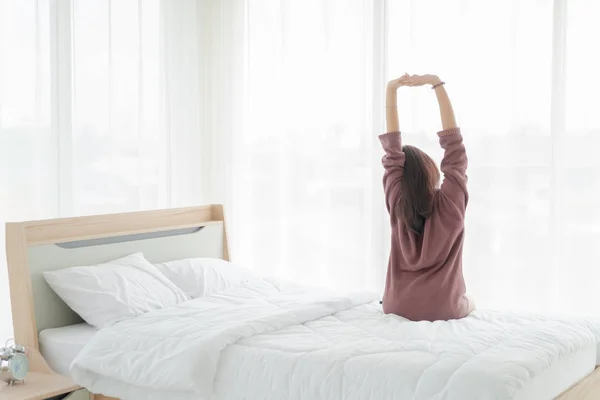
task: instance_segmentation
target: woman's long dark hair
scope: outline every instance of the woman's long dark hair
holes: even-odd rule
[[[440,173],[434,161],[425,153],[421,150],[412,146],[407,145],[402,147],[405,154],[405,161],[402,182],[397,206],[397,214],[406,227],[419,235],[423,234],[426,219],[429,217],[432,211],[433,200],[437,185],[440,179]]]

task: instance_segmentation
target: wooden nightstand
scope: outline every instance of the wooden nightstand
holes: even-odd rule
[[[39,400],[51,398],[71,393],[70,395],[62,398],[77,400],[90,398],[87,391],[83,390],[68,377],[54,373],[47,364],[37,349],[26,348],[26,353],[29,359],[30,365],[30,371],[27,375],[23,383],[16,383],[11,386],[5,385],[0,388],[0,400]]]

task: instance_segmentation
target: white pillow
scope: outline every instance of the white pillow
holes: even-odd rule
[[[222,291],[250,280],[257,279],[259,277],[247,269],[236,265],[222,259],[210,258],[191,258],[187,259],[179,260],[156,264],[157,269],[161,272],[187,294],[192,298],[196,298],[213,294]]]
[[[144,314],[150,311],[165,308],[189,300],[188,296],[175,285],[167,279],[148,261],[144,257],[142,253],[136,253],[116,260],[101,264],[89,266],[79,266],[43,273],[44,277],[50,286],[67,305],[89,324],[99,328],[111,325],[117,322]]]

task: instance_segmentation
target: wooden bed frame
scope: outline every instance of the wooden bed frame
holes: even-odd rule
[[[40,329],[40,311],[36,311],[34,278],[30,269],[33,263],[30,251],[37,247],[83,241],[148,234],[192,228],[204,228],[212,226],[222,233],[217,256],[229,261],[229,250],[223,205],[209,205],[195,207],[104,215],[13,223],[6,223],[6,245],[13,323],[16,342],[26,346],[32,352],[31,367],[32,372],[47,372],[49,368],[39,353],[38,332],[45,327],[43,323]],[[593,372],[557,398],[561,400],[600,400],[600,368],[596,368]],[[99,394],[90,394],[90,398],[96,400],[115,399]],[[165,260],[153,260],[149,257],[150,261],[156,262]],[[183,253],[181,258],[189,256]],[[83,265],[73,261],[75,265]]]
[[[161,262],[181,258],[206,256],[229,260],[229,247],[223,205],[208,205],[195,207],[70,218],[12,223],[6,223],[6,249],[14,334],[16,342],[27,347],[30,360],[30,370],[35,373],[45,373],[52,372],[39,352],[38,333],[43,329],[64,326],[82,322],[44,283],[40,272],[96,262],[105,262],[140,250],[152,262]],[[115,243],[98,245],[98,240],[125,238]],[[90,395],[94,400],[111,399],[100,394]],[[75,243],[82,246],[78,249],[68,249],[64,246]],[[172,250],[157,248],[156,243],[163,243]],[[59,261],[51,260],[55,253],[61,256]],[[187,230],[192,230],[191,234],[180,234]],[[145,235],[151,238],[139,238]],[[89,253],[95,253],[91,258]]]

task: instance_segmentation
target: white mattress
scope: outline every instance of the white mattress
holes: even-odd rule
[[[97,331],[95,328],[85,323],[74,325],[59,328],[47,329],[40,332],[39,337],[40,351],[46,361],[54,372],[64,375],[69,375],[70,365],[75,358]]]
[[[555,398],[558,394],[562,393],[578,382],[594,370],[597,362],[596,357],[597,349],[598,345],[589,345],[576,352],[558,359],[553,365],[534,378],[516,393],[514,400],[539,400]]]
[[[250,283],[230,291],[189,301],[174,307],[149,313],[100,330],[73,362],[71,371],[75,382],[96,392],[119,398],[153,400],[192,400],[205,397],[223,400],[254,399],[269,400],[290,399],[359,400],[373,398],[459,400],[475,398],[482,400],[545,400],[555,397],[593,370],[596,363],[596,347],[600,339],[600,321],[538,317],[480,311],[461,321],[411,322],[394,315],[384,315],[380,305],[366,297],[350,296],[335,297],[266,281]]]

